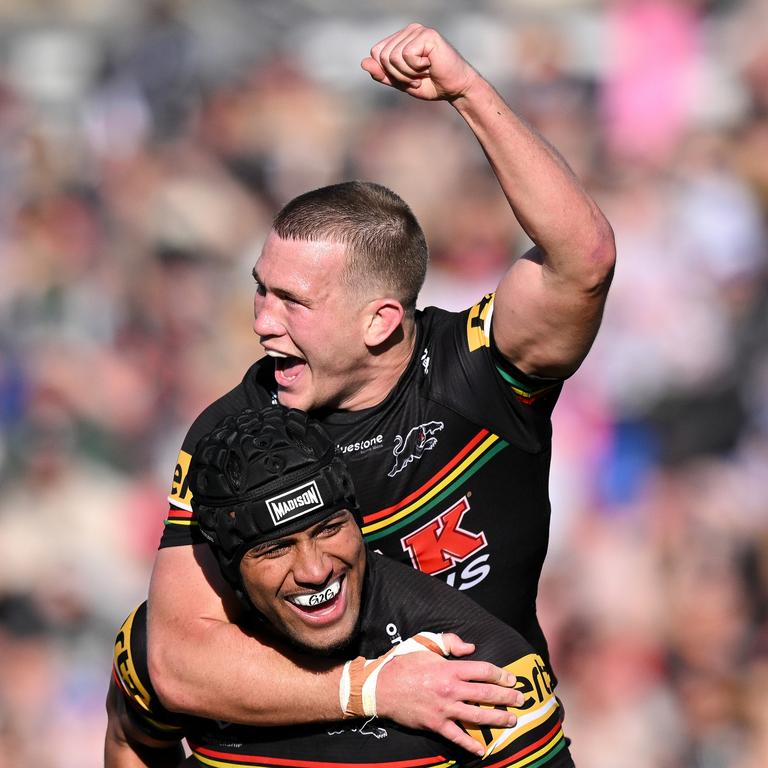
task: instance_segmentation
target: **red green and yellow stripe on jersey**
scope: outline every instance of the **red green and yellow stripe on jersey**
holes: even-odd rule
[[[164,521],[165,525],[198,526],[197,520],[193,518],[193,512],[190,510],[186,510],[170,506],[167,518]]]
[[[391,534],[426,514],[462,485],[489,461],[509,444],[486,429],[482,429],[456,454],[426,482],[399,502],[364,516],[362,529],[365,540],[371,542]]]
[[[467,342],[469,350],[473,352],[483,347],[490,347],[491,327],[495,294],[491,293],[485,295],[480,301],[469,310],[467,322]],[[560,384],[560,381],[543,383],[541,386],[533,387],[518,380],[497,364],[496,369],[499,374],[510,386],[516,398],[525,405],[530,405],[543,395]]]
[[[236,766],[249,766],[249,768],[449,768],[456,765],[456,761],[448,759],[440,755],[404,760],[378,762],[364,761],[338,762],[340,761],[306,760],[250,755],[240,755],[191,744],[189,745],[195,757],[200,763],[217,768],[232,768]]]
[[[170,506],[168,516],[165,521],[165,525],[188,526],[197,526],[197,521],[193,519],[193,513],[191,503],[192,496],[189,486],[188,473],[192,455],[181,449],[176,463],[171,490],[168,499]]]
[[[537,741],[517,751],[498,760],[484,758],[483,764],[484,768],[540,768],[544,766],[558,754],[567,745],[562,729],[558,724]]]
[[[559,703],[554,695],[552,680],[547,668],[539,654],[531,653],[505,666],[517,679],[516,687],[524,696],[523,706],[511,710],[517,714],[517,723],[509,728],[483,728],[467,725],[463,726],[467,733],[480,743],[485,750],[483,761],[488,768],[537,768],[546,764],[565,747],[566,741],[562,729]]]
[[[499,366],[496,366],[497,371],[503,380],[507,382],[518,401],[525,405],[531,405],[542,396],[561,384],[559,380],[534,389],[520,382]]]

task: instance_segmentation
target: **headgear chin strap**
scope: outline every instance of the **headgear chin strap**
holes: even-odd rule
[[[300,411],[270,406],[258,411],[249,409],[227,417],[199,441],[193,453],[189,472],[192,503],[201,532],[210,542],[224,575],[231,584],[239,589],[241,584],[239,569],[241,558],[256,544],[301,530],[325,519],[342,509],[350,510],[360,521],[352,480],[331,439],[322,427]]]

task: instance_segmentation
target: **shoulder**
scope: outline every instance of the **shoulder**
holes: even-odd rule
[[[177,458],[168,500],[173,508],[185,511],[178,520],[169,518],[168,522],[188,527],[188,518],[191,511],[191,495],[188,485],[188,473],[192,455],[199,440],[208,433],[225,417],[238,412],[247,407],[260,408],[270,404],[272,396],[267,383],[273,379],[273,369],[269,358],[263,358],[251,366],[240,383],[203,409],[190,426],[182,442]]]
[[[270,382],[274,383],[272,363],[268,358],[262,358],[251,366],[246,372],[242,380],[236,386],[204,408],[193,422],[188,431],[182,447],[190,453],[201,437],[215,427],[222,419],[247,407],[260,408],[270,404],[272,397]]]
[[[505,657],[510,653],[524,655],[530,651],[529,645],[516,630],[503,623],[465,594],[443,582],[440,578],[423,573],[412,567],[375,552],[370,552],[371,591],[381,619],[390,618],[406,636],[424,631],[457,633],[464,640],[478,645],[476,657],[490,660],[489,653],[495,656],[503,646]]]

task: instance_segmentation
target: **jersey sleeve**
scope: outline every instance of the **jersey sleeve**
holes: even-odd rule
[[[120,693],[126,704],[126,710],[132,723],[138,730],[156,740],[166,743],[170,746],[181,740],[184,734],[179,716],[171,713],[163,707],[151,683],[148,670],[146,634],[146,601],[128,615],[118,633],[115,642],[112,675]]]
[[[499,621],[460,593],[450,596],[453,617],[449,624],[453,629],[442,630],[456,632],[463,640],[474,643],[477,649],[470,658],[486,660],[506,669],[516,677],[515,687],[524,697],[522,706],[510,709],[517,717],[517,724],[510,728],[481,728],[468,724],[461,724],[465,731],[481,744],[484,750],[483,758],[467,762],[464,756],[461,762],[469,766],[503,766],[510,768],[533,766],[540,768],[559,768],[572,765],[562,725],[562,710],[555,693],[554,677],[544,660],[518,632]]]
[[[169,507],[159,548],[205,543],[206,539],[201,535],[193,510],[189,479],[189,469],[192,456],[198,441],[228,415],[249,407],[258,409],[271,403],[271,392],[267,389],[271,371],[259,361],[247,371],[241,383],[206,408],[193,423],[183,440],[173,472],[168,499]]]
[[[573,765],[562,726],[562,709],[555,695],[555,680],[546,662],[518,632],[494,617],[467,596],[437,579],[370,552],[372,577],[385,586],[385,615],[397,615],[400,637],[409,637],[421,631],[452,632],[475,645],[474,653],[464,658],[489,661],[510,671],[516,678],[515,688],[522,693],[524,700],[520,707],[510,709],[517,717],[517,724],[510,728],[489,728],[460,723],[464,730],[483,746],[484,752],[482,759],[469,757],[466,752],[452,752],[461,766],[503,766],[511,768],[562,768]]]
[[[547,445],[551,435],[550,418],[562,388],[563,379],[544,378],[526,374],[507,361],[495,345],[492,332],[492,322],[495,294],[487,294],[475,305],[463,313],[456,314],[434,309],[432,343],[434,348],[426,350],[435,369],[430,378],[430,392],[433,397],[475,421],[484,425],[525,450],[537,452]]]
[[[189,478],[188,473],[191,460],[191,451],[194,449],[189,447],[188,440],[179,451],[168,498],[169,507],[160,543],[160,548],[201,543],[205,541],[199,531],[194,515],[191,503],[192,495],[189,486]]]

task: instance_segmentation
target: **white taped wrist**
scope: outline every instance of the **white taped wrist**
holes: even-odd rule
[[[348,705],[350,693],[350,667],[352,662],[350,660],[345,663],[342,670],[339,688],[339,700],[342,713],[346,713]]]
[[[379,672],[387,663],[397,656],[420,651],[430,651],[447,657],[448,650],[440,633],[422,632],[398,644],[376,659],[366,660],[362,656],[345,663],[342,671],[339,688],[339,700],[343,718],[366,717],[377,717],[376,690]]]

